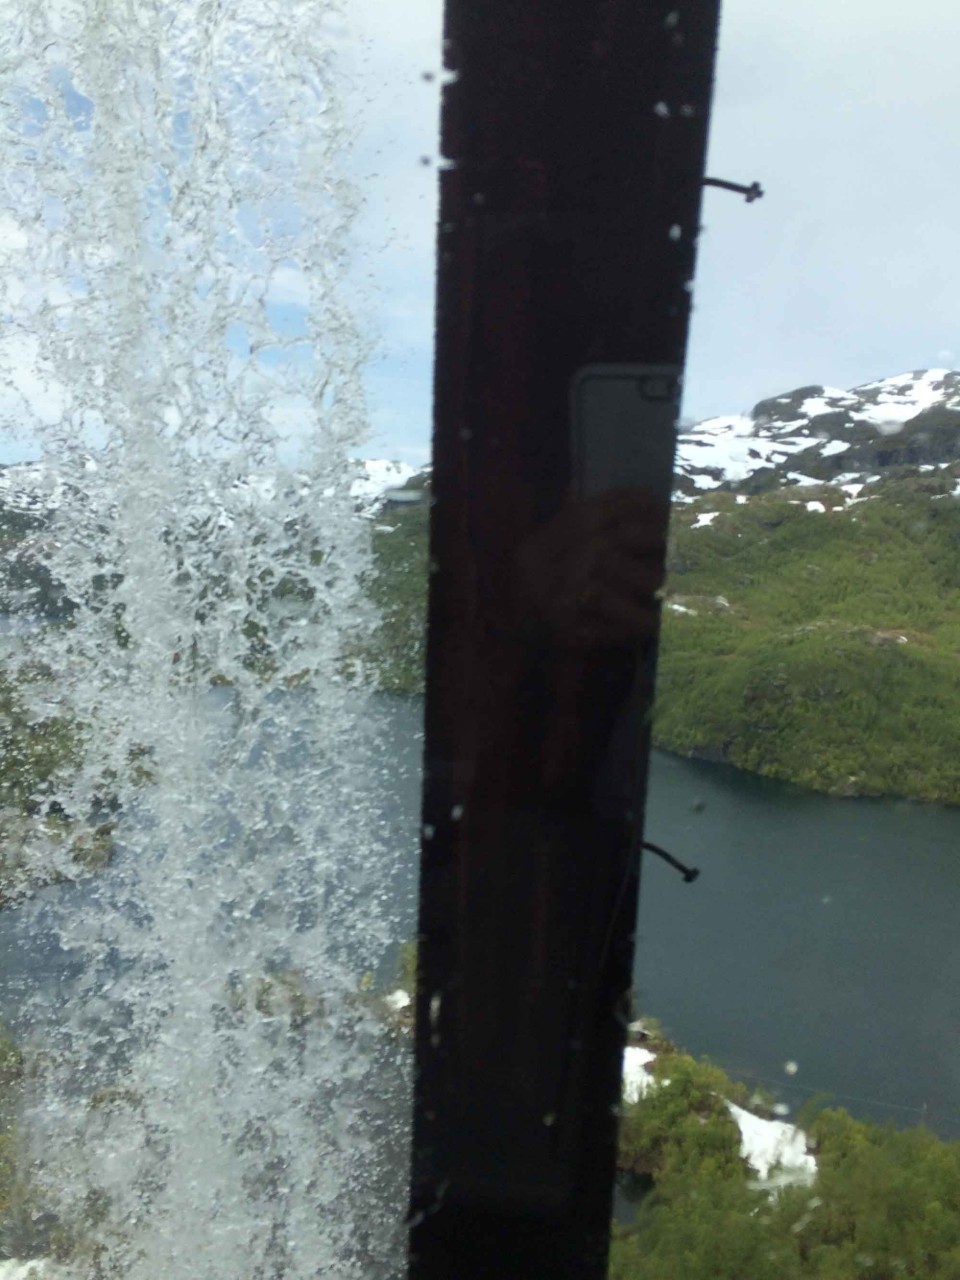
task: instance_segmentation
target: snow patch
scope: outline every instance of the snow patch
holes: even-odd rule
[[[623,1097],[625,1102],[634,1103],[646,1094],[649,1088],[657,1083],[646,1068],[657,1057],[652,1051],[638,1046],[628,1046],[624,1049],[622,1076]]]
[[[823,388],[823,395],[810,397],[800,405],[799,413],[805,417],[810,418],[835,411],[839,408],[857,403],[856,397],[851,393],[842,390],[831,388]]]
[[[710,526],[719,514],[719,512],[700,513],[690,528],[698,528]]]
[[[834,456],[847,451],[851,447],[850,442],[846,442],[837,440],[828,440],[825,444],[821,451],[821,455],[824,457]]]
[[[701,473],[694,473],[690,472],[688,476],[697,488],[708,490],[716,488],[723,482],[721,479]]]
[[[916,404],[910,403],[905,404],[884,400],[874,406],[857,412],[856,417],[860,421],[876,427],[883,435],[892,435],[902,430],[903,426],[920,412]]]
[[[787,1181],[795,1185],[811,1185],[816,1178],[817,1168],[815,1158],[807,1152],[807,1136],[801,1129],[784,1121],[762,1119],[728,1101],[726,1106],[739,1127],[741,1135],[741,1155],[765,1182],[771,1179],[771,1175],[776,1168],[780,1174],[776,1185],[785,1185]]]
[[[392,1012],[398,1012],[409,1007],[412,1002],[410,994],[402,989],[397,989],[384,997],[383,1004]]]
[[[416,472],[416,468],[408,464],[384,459],[366,459],[359,462],[362,474],[351,483],[351,495],[356,498],[367,500],[378,497],[387,489],[402,487]]]

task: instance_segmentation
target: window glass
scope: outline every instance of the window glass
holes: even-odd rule
[[[427,547],[440,2],[196,6],[32,0],[0,33],[5,123],[0,215],[0,1278],[31,1262],[51,1277],[400,1277],[404,1264]],[[645,859],[610,1270],[616,1280],[947,1273],[960,1245],[960,1083],[956,1029],[960,732],[955,565],[960,526],[960,269],[953,242],[956,12],[943,0],[912,12],[816,2],[797,17],[753,0],[725,4],[709,173],[766,189],[760,201],[707,191],[676,481],[645,835],[700,872],[691,883],[654,856]]]

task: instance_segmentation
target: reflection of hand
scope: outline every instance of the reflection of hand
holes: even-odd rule
[[[656,594],[662,585],[667,513],[660,501],[638,489],[611,491],[570,504],[530,536],[517,552],[515,585],[518,618],[523,629],[551,642],[581,647],[634,644],[654,634],[660,612]]]

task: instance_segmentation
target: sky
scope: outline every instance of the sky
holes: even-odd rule
[[[960,37],[960,7],[952,0],[903,5],[890,0],[809,0],[802,6],[771,5],[769,0],[725,0],[708,162],[711,176],[764,185],[765,199],[749,205],[735,195],[709,189],[705,193],[683,411],[689,420],[748,410],[762,398],[811,383],[850,387],[910,369],[960,366],[960,102],[955,69]],[[413,462],[429,436],[435,171],[420,164],[421,156],[436,156],[437,88],[420,77],[437,68],[441,5],[433,0],[409,0],[399,9],[387,0],[364,0],[356,9],[379,46],[370,68],[372,126],[362,142],[377,163],[370,168],[370,225],[384,217],[396,239],[372,258],[384,321],[380,356],[368,374],[375,447]]]
[[[746,411],[759,399],[811,383],[848,387],[915,368],[960,367],[960,139],[960,103],[954,66],[960,41],[960,7],[952,0],[932,0],[907,7],[889,0],[809,0],[802,6],[773,5],[767,0],[725,0],[708,164],[711,176],[764,184],[765,199],[749,205],[733,194],[709,189],[705,194],[683,412],[687,420]],[[338,55],[354,88],[345,105],[356,136],[346,164],[365,201],[354,234],[347,290],[373,351],[365,374],[371,433],[361,452],[420,465],[429,459],[435,236],[442,0],[345,0]],[[273,314],[279,326],[296,333],[304,286],[293,271],[273,283]],[[0,269],[9,268],[17,252],[17,223],[0,207]],[[20,388],[30,390],[29,343],[25,343]],[[18,457],[0,439],[0,463]]]

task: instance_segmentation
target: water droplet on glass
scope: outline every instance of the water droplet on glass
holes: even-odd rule
[[[693,118],[696,113],[696,109],[694,105],[690,104],[683,104],[680,109],[680,115],[685,118]]]
[[[670,227],[669,234],[669,238],[675,242],[679,241],[682,237],[682,227],[678,224],[674,224]]]
[[[434,72],[428,70],[421,73],[421,79],[426,82],[432,82],[436,80],[436,76]]]
[[[422,833],[425,840],[433,840],[435,833],[435,827],[431,824],[423,824]]]
[[[795,1075],[798,1070],[798,1063],[793,1060],[789,1060],[784,1065],[784,1072],[789,1075]]]
[[[464,807],[458,804],[453,806],[451,810],[451,819],[454,821],[458,821],[462,818],[464,811]]]
[[[669,118],[671,113],[670,108],[667,103],[660,101],[654,107],[654,113],[659,117],[664,119]]]
[[[789,1105],[781,1102],[774,1105],[773,1110],[776,1115],[782,1117],[789,1115],[790,1109]]]
[[[543,1116],[543,1124],[547,1127],[552,1127],[556,1122],[557,1117],[553,1111],[548,1113]]]
[[[678,26],[680,19],[680,14],[679,10],[673,10],[667,14],[664,20],[664,26],[668,29],[673,29]]]

